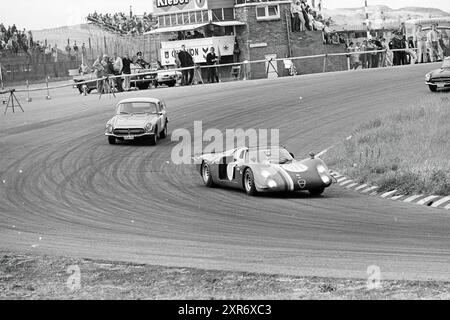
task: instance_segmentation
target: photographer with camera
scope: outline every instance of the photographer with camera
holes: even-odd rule
[[[210,51],[207,55],[206,60],[207,65],[209,66],[213,66],[217,64],[218,62],[218,58],[216,54],[215,53],[215,48],[211,47]],[[211,83],[215,83],[215,82],[219,83],[219,78],[217,74],[217,67],[209,67],[208,70],[208,82]]]

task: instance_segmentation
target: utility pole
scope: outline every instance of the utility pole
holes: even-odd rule
[[[369,1],[365,0],[365,14],[367,30],[367,39],[370,39],[371,35],[370,37],[370,25],[368,9],[368,2]]]

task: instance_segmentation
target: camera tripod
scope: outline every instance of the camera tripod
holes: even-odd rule
[[[10,95],[9,96],[4,113],[6,115],[8,108],[12,108],[13,113],[15,113],[15,108],[18,107],[20,108],[23,113],[24,111],[14,92],[15,92],[15,89],[11,89],[13,90],[9,90]],[[16,102],[17,106],[15,104]],[[5,93],[4,91],[3,93]]]
[[[109,94],[109,95],[111,99],[111,94],[115,99],[116,97],[113,85],[112,87],[111,84],[112,80],[107,77],[103,80],[102,89],[100,92],[99,101],[104,93]]]

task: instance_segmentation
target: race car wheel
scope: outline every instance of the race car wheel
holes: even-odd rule
[[[210,188],[214,186],[214,184],[212,178],[209,163],[208,165],[205,161],[202,165],[201,171],[203,180],[206,186]]]
[[[430,91],[435,92],[437,91],[437,86],[435,85],[429,85],[429,87]]]
[[[167,138],[168,134],[168,123],[166,123],[164,131],[160,133],[160,138],[163,139]]]
[[[167,83],[168,87],[175,87],[176,83],[176,81],[172,81],[174,82],[169,82]]]
[[[111,145],[115,145],[116,143],[116,138],[111,136],[109,136],[108,139],[109,144]]]
[[[245,172],[244,177],[244,185],[246,193],[250,196],[255,196],[257,195],[257,191],[254,178],[254,175],[251,169],[247,169]]]
[[[317,188],[319,189],[315,189],[309,190],[309,191],[312,196],[320,196],[324,193],[325,189],[326,188]]]

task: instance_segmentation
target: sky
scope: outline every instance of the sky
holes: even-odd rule
[[[7,25],[11,25],[15,23],[19,29],[36,30],[46,28],[52,28],[69,25],[84,23],[86,15],[95,11],[99,13],[129,12],[130,5],[132,5],[134,13],[138,14],[149,13],[152,9],[152,0],[58,0],[14,0],[12,5],[11,1],[0,0],[0,23]],[[397,8],[409,6],[434,7],[450,12],[450,0],[368,0],[369,5],[387,5],[392,8]],[[364,5],[364,0],[323,0],[323,4],[325,8],[345,8],[360,7]]]

